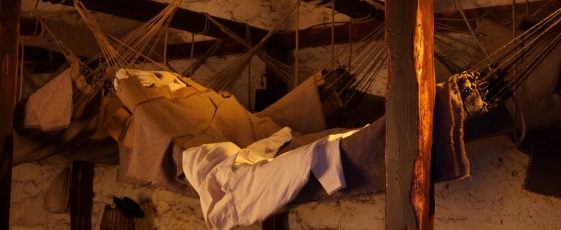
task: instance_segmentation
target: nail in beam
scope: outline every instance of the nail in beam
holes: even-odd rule
[[[388,81],[389,85],[386,106],[387,131],[386,136],[386,229],[433,229],[433,210],[431,193],[430,166],[432,140],[433,114],[435,91],[435,81],[433,59],[433,40],[434,30],[432,0],[411,0],[397,1],[391,0],[386,2],[386,42],[390,57],[390,61]]]

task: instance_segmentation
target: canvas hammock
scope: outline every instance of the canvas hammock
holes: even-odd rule
[[[149,56],[153,53],[155,45],[163,35],[165,25],[167,25],[181,1],[176,1],[143,25],[132,32],[121,40],[104,35],[95,21],[79,1],[75,1],[77,8],[86,19],[98,41],[108,45],[103,48],[104,52],[91,58],[83,63],[57,36],[43,20],[38,16],[38,21],[42,23],[42,28],[56,43],[72,66],[46,84],[27,99],[19,102],[16,111],[22,114],[21,119],[16,119],[14,137],[15,145],[20,147],[14,149],[14,165],[27,162],[37,161],[57,153],[76,160],[86,160],[115,165],[118,161],[118,147],[102,125],[108,116],[112,115],[118,111],[122,104],[117,98],[110,97],[114,75],[120,63],[125,66],[144,65],[150,60]],[[90,69],[90,63],[99,63],[96,68]],[[165,70],[166,66],[158,65]]]
[[[561,41],[561,9],[559,9],[554,12],[514,39],[468,70],[465,73],[471,75],[470,80],[476,89],[481,93],[484,103],[482,110],[493,108],[497,106],[512,96],[514,91],[522,84]]]

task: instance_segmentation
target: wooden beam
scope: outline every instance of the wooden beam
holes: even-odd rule
[[[435,91],[435,79],[433,61],[433,0],[408,0],[406,1],[386,1],[386,43],[388,48],[390,59],[388,80],[389,84],[386,107],[386,180],[386,229],[433,229],[433,213],[431,191],[430,170],[432,139],[432,125]]]
[[[512,5],[501,5],[497,6],[491,6],[464,10],[464,13],[468,19],[474,19],[479,17],[483,17],[497,23],[507,25],[512,23]],[[526,10],[531,14],[537,12],[536,16],[542,18],[548,15],[561,6],[561,2],[557,1],[550,1],[545,0],[541,1],[530,2],[527,4],[523,0],[516,4],[517,12],[517,17],[527,17]],[[435,13],[435,24],[440,25],[444,25],[464,29],[466,26],[461,14],[459,11],[452,11],[450,12],[443,12]],[[546,8],[542,8],[547,2],[548,4]]]
[[[282,230],[289,229],[288,218],[288,212],[284,212],[268,217],[262,224],[262,230]]]
[[[91,217],[93,205],[93,186],[94,168],[94,164],[90,162],[78,161],[73,161],[72,166],[71,194],[70,199],[70,205],[71,227],[72,230],[85,230],[92,229]]]
[[[349,40],[349,25],[347,24],[335,26],[335,36],[334,38],[335,44],[340,44],[352,42],[358,42],[375,29],[381,25],[382,25],[383,21],[376,20],[371,22],[355,22],[352,26],[352,36]],[[321,26],[323,27],[308,28],[299,31],[299,48],[319,47],[331,45],[331,26]],[[278,34],[278,41],[279,43],[278,48],[289,49],[295,49],[295,31],[288,31]]]
[[[354,19],[359,19],[366,20],[374,18],[376,14],[376,8],[363,0],[334,0],[334,7],[335,11],[339,12],[348,16]],[[318,2],[317,0],[302,0],[305,2],[314,2],[318,5],[323,5],[327,7],[331,8],[331,0],[322,0]]]
[[[16,102],[18,57],[19,33],[19,24],[21,0],[0,0],[0,119],[0,200],[0,229],[9,229],[10,205],[12,170],[13,148],[13,139],[12,135],[13,127],[13,119],[14,107]]]
[[[28,62],[41,63],[47,63],[51,62],[56,65],[59,65],[67,61],[64,55],[60,52],[55,51],[51,51],[47,49],[30,46],[25,46],[24,49],[24,61]],[[22,46],[20,46],[21,50]]]
[[[222,41],[222,43],[218,49],[213,55],[214,56],[232,55],[235,54],[245,53],[249,50],[245,46],[239,43],[232,41]],[[184,43],[182,44],[172,44],[168,45],[168,59],[190,59],[192,43]],[[205,54],[216,42],[216,40],[209,40],[203,41],[195,42],[194,47],[193,57],[197,58]]]
[[[335,26],[335,44],[343,44],[351,42],[357,42],[361,40],[373,30],[383,23],[379,19],[371,22],[354,22],[352,28],[352,38],[349,39],[349,28],[348,24]],[[299,46],[301,49],[305,48],[326,46],[331,44],[331,26],[323,26],[304,29],[299,32]],[[168,59],[187,59],[191,57],[191,43],[184,43],[180,44],[172,44],[168,45]],[[295,48],[295,31],[280,32],[276,35],[275,44],[270,45],[271,47],[290,50]],[[213,56],[220,56],[244,53],[248,51],[246,47],[234,41],[225,40]],[[30,58],[37,62],[49,62],[49,51],[41,48],[26,46],[26,59]],[[41,33],[42,29],[40,25],[36,31],[35,26],[35,20],[31,18],[21,17],[21,35],[25,35],[29,36],[34,34]],[[216,40],[203,41],[195,42],[193,58],[197,58],[203,55],[209,48],[213,46]],[[58,61],[62,56],[59,50],[52,50],[57,53],[53,56]],[[29,52],[35,53],[32,56]]]
[[[385,12],[379,9],[376,14],[376,20],[369,22],[357,22],[353,23],[352,30],[353,37],[349,39],[349,25],[339,25],[335,26],[335,44],[342,44],[352,42],[356,42],[363,38],[372,30],[383,23]],[[306,48],[327,46],[331,44],[331,26],[321,26],[300,30],[299,35],[299,47],[302,49]],[[470,18],[479,17],[483,15],[487,18],[498,22],[502,22],[511,18],[511,10],[510,6],[495,6],[482,8],[465,10],[466,15]],[[468,30],[459,12],[435,13],[436,23],[461,30]],[[286,31],[280,32],[274,36],[269,44],[272,47],[284,49],[295,49],[295,31]],[[191,43],[183,43],[181,44],[172,44],[168,45],[168,59],[181,59],[190,58],[191,48]],[[248,52],[246,47],[234,41],[225,40],[218,51],[213,55],[217,56],[237,54]],[[36,30],[36,22],[34,18],[23,17],[21,20],[21,35],[32,36],[30,35],[41,33],[42,29],[40,23]],[[195,42],[194,58],[196,58],[202,55],[214,44],[215,40]],[[538,1],[536,2],[530,2],[528,6],[530,12],[534,12],[542,7],[545,1]],[[548,8],[544,9],[542,15],[553,9],[557,9],[561,3],[557,2],[551,2]],[[525,9],[526,3],[518,3],[517,8]],[[368,4],[361,0],[358,4]],[[526,12],[519,9],[520,14]],[[45,57],[45,55],[40,55],[36,57]],[[43,60],[48,63],[48,58]],[[58,50],[52,50],[58,52]]]
[[[169,4],[146,0],[141,1],[135,0],[121,0],[117,1],[111,0],[81,0],[88,10],[105,13],[125,18],[146,22],[163,10]],[[197,33],[205,32],[204,35],[225,40],[232,40],[228,35],[221,31],[219,27],[206,20],[206,14],[188,10],[180,7],[176,12],[169,26],[176,29]],[[248,25],[247,24],[216,17],[212,17],[238,35],[245,38],[246,34],[250,34],[250,40],[254,42],[259,42],[269,31]],[[64,0],[60,1],[54,0],[42,0],[54,3],[59,3],[64,5],[73,6],[73,0]],[[205,31],[205,24],[208,26]]]

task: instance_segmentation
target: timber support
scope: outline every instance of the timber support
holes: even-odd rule
[[[9,229],[10,205],[12,169],[13,147],[13,142],[12,138],[14,106],[16,102],[18,57],[19,35],[19,24],[21,0],[0,0],[0,119],[0,200],[0,229]]]
[[[390,60],[386,109],[386,201],[386,229],[433,229],[433,206],[432,202],[430,170],[435,89],[435,80],[433,58],[434,17],[432,0],[408,0],[406,1],[386,1],[386,41]]]

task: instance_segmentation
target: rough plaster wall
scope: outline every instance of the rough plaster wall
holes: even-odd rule
[[[468,157],[471,162],[472,177],[462,180],[443,183],[435,185],[436,213],[436,229],[561,229],[561,200],[527,192],[522,188],[529,160],[528,156],[517,150],[509,139],[501,136],[482,140],[467,144]],[[110,204],[113,196],[127,196],[137,201],[150,201],[156,215],[146,218],[152,218],[157,229],[206,229],[198,200],[184,197],[159,189],[129,185],[115,182],[118,168],[115,166],[95,165],[94,189],[95,195],[92,223],[97,230],[101,220],[101,212],[106,204]],[[69,229],[69,214],[50,214],[41,209],[42,200],[50,179],[68,164],[60,158],[55,160],[50,159],[36,163],[24,164],[14,168],[14,182],[12,189],[11,229]],[[367,198],[326,203],[312,203],[300,206],[289,212],[289,229],[384,229],[384,194]],[[261,225],[257,224],[243,229],[259,229]]]
[[[56,156],[45,160],[34,163],[24,164],[14,167],[12,171],[12,184],[10,218],[10,229],[70,229],[70,214],[53,214],[46,211],[42,208],[45,194],[51,180],[61,172],[65,167],[71,164],[61,157]]]

